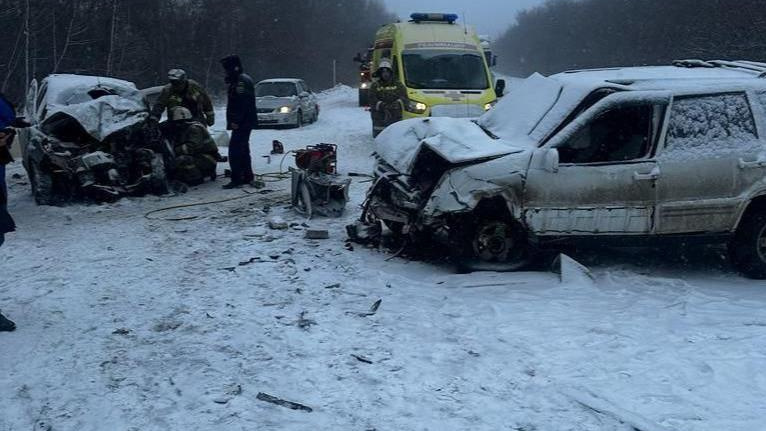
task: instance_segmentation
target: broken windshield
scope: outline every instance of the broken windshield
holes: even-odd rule
[[[296,85],[291,82],[269,82],[265,83],[261,83],[256,86],[256,97],[292,97],[297,95]]]
[[[407,86],[416,89],[452,89],[483,90],[489,88],[484,59],[480,53],[467,51],[421,50],[422,49],[405,51],[402,55]]]

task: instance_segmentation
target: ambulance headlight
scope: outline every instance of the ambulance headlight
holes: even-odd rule
[[[427,111],[428,107],[425,103],[410,100],[407,104],[407,111],[418,114],[423,114]]]
[[[288,114],[292,112],[292,111],[291,107],[287,106],[282,106],[284,107],[279,108],[279,113],[284,114]]]

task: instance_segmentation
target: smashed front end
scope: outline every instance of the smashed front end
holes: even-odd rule
[[[155,123],[148,122],[148,107],[138,92],[116,90],[108,87],[98,88],[79,86],[63,93],[63,103],[51,103],[48,108],[49,112],[31,134],[24,153],[24,163],[29,175],[37,204],[59,204],[74,200],[113,201],[124,196],[138,196],[150,193],[162,194],[167,192],[165,169],[166,158],[172,156]]]

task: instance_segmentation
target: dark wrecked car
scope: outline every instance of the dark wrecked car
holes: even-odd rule
[[[412,240],[435,239],[455,252],[457,262],[471,269],[516,269],[525,265],[534,250],[587,240],[621,246],[641,245],[662,240],[700,241],[727,245],[732,262],[745,276],[766,279],[766,80],[766,63],[689,60],[676,62],[673,66],[624,68],[564,72],[547,78],[537,74],[515,85],[503,101],[477,121],[440,118],[408,120],[389,127],[376,141],[377,162],[374,185],[369,193],[359,231],[375,237],[381,221],[392,231]]]
[[[113,201],[124,196],[138,196],[151,193],[164,195],[168,190],[164,159],[172,154],[161,136],[157,124],[147,121],[149,108],[145,96],[130,82],[109,78],[73,75],[50,75],[39,84],[33,80],[27,96],[25,114],[32,127],[24,130],[20,137],[24,166],[28,174],[35,200],[40,205],[59,204],[74,200]]]

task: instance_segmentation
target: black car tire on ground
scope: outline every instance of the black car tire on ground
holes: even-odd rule
[[[302,127],[304,122],[303,115],[303,111],[301,110],[300,109],[297,113],[296,120],[296,124],[295,122],[294,128],[300,128]]]
[[[28,172],[32,190],[33,197],[38,205],[54,205],[54,183],[53,176],[41,169],[39,165],[34,161],[30,161],[29,166],[29,172]]]
[[[744,275],[753,279],[766,279],[766,213],[762,211],[755,211],[746,213],[729,245],[729,252],[730,258],[734,266]]]
[[[486,214],[475,214],[466,220],[463,231],[454,242],[456,246],[452,247],[454,260],[461,272],[488,271],[507,272],[518,271],[528,266],[531,261],[531,249],[523,228],[519,223],[508,217],[490,215]]]

